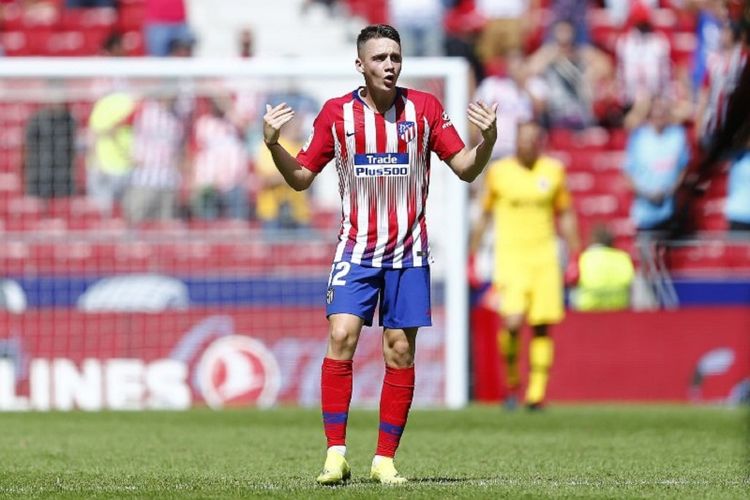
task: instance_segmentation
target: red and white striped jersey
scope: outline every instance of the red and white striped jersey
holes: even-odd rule
[[[428,93],[398,87],[395,103],[383,115],[371,109],[360,97],[360,88],[344,96],[327,101],[316,118],[310,137],[297,156],[298,163],[314,172],[320,172],[335,156],[342,204],[342,223],[334,262],[347,261],[365,266],[391,268],[421,267],[429,264],[429,247],[425,219],[425,212],[430,176],[430,153],[435,152],[442,161],[461,151],[464,145],[438,99]]]
[[[723,126],[730,98],[734,91],[741,77],[744,67],[748,60],[748,53],[739,43],[729,52],[715,52],[708,55],[707,60],[707,71],[704,79],[703,86],[708,92],[708,101],[699,132],[699,136],[711,136]]]

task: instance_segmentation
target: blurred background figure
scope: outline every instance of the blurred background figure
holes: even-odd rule
[[[255,54],[254,35],[251,28],[248,27],[241,30],[239,36],[239,53],[240,57],[245,58],[252,58]]]
[[[635,276],[634,266],[630,255],[625,251],[615,248],[613,235],[606,225],[600,224],[593,229],[591,237],[591,243],[581,254],[579,260],[579,270],[580,274],[576,289],[571,294],[571,301],[574,308],[581,311],[609,311],[626,309],[630,306],[631,294],[631,289]]]
[[[553,27],[559,22],[567,22],[572,25],[575,33],[575,43],[578,45],[590,43],[589,30],[589,26],[587,20],[587,13],[591,2],[588,0],[553,0],[551,5],[552,15],[552,21],[549,26]],[[554,33],[549,32],[548,38]]]
[[[703,149],[708,150],[714,141],[716,132],[723,126],[729,99],[736,87],[743,69],[747,61],[748,54],[743,44],[741,27],[738,23],[726,22],[721,29],[718,49],[707,56],[705,76],[700,88],[695,118],[695,127],[698,140]]]
[[[68,197],[75,194],[76,188],[74,169],[74,161],[76,153],[77,131],[76,122],[62,94],[54,88],[62,84],[58,82],[51,82],[50,95],[52,102],[39,109],[26,123],[24,150],[24,169],[26,191],[29,195],[45,198]]]
[[[672,121],[672,101],[667,97],[657,96],[648,103],[647,120],[633,130],[628,142],[624,168],[624,173],[632,188],[634,196],[631,212],[631,217],[638,230],[648,230],[661,231],[670,229],[674,215],[674,194],[682,181],[690,156],[690,149],[686,132],[683,126]],[[634,108],[630,114],[643,114],[643,110]]]
[[[544,114],[546,86],[538,77],[529,77],[528,68],[520,51],[512,51],[505,58],[495,60],[489,67],[493,69],[492,73],[481,82],[474,96],[474,100],[490,103],[496,102],[500,111],[498,118],[498,130],[502,131],[492,151],[492,158],[497,159],[514,154],[516,150],[516,132],[519,123],[531,120]]]
[[[101,54],[104,57],[123,57],[128,55],[124,46],[122,33],[114,32],[109,34],[102,45]]]
[[[128,93],[116,92],[105,96],[95,102],[88,121],[88,133],[87,178],[87,194],[99,207],[104,214],[111,215],[122,200],[133,164],[132,157],[133,136],[132,131],[132,116],[137,103]]]
[[[192,46],[195,41],[195,37],[187,22],[187,12],[184,0],[145,0],[145,20],[143,29],[148,55],[160,57],[172,55],[176,47]]]
[[[176,219],[178,212],[178,195],[180,190],[184,165],[185,125],[176,107],[177,99],[170,95],[161,96],[157,95],[145,99],[140,105],[133,122],[133,168],[123,200],[123,206],[126,219],[132,224],[153,220],[165,220]]]
[[[671,77],[671,70],[670,47],[668,39],[660,33],[654,31],[651,19],[651,12],[647,6],[640,1],[636,1],[632,5],[630,12],[627,31],[618,38],[616,49],[618,78],[620,86],[622,103],[625,109],[629,110],[635,101],[641,99],[649,99],[653,96],[663,92],[670,87]]]
[[[490,61],[506,54],[511,51],[523,49],[524,41],[529,32],[534,28],[534,14],[540,4],[540,0],[506,0],[502,1],[490,0],[475,0],[476,11],[487,21],[477,42],[477,53],[482,62]]]
[[[265,147],[258,147],[255,162],[255,169],[258,185],[258,191],[256,200],[256,217],[261,222],[264,229],[271,230],[305,229],[309,228],[310,218],[310,208],[307,191],[296,191],[288,186],[275,165],[269,149]],[[300,134],[301,127],[299,117],[286,124],[282,131],[279,141],[288,151],[299,151],[302,145]]]
[[[191,188],[191,215],[197,218],[210,220],[222,217],[243,220],[248,219],[248,155],[243,141],[245,124],[239,122],[232,109],[232,101],[229,95],[213,97],[209,102],[210,110],[196,119],[193,134],[193,152]]]
[[[402,55],[408,57],[436,57],[443,54],[443,31],[442,27],[443,11],[443,0],[390,0],[389,3],[391,19],[394,27],[399,30],[401,37]]]
[[[612,75],[612,65],[607,56],[600,50],[588,44],[575,45],[576,35],[574,26],[568,22],[560,21],[554,27],[552,40],[532,54],[529,62],[532,74],[539,75],[546,83],[548,90],[547,118],[550,126],[577,129],[583,129],[595,124],[593,112],[594,93],[600,82]]]
[[[470,75],[469,88],[474,88],[485,76],[483,65],[476,48],[477,42],[486,23],[486,19],[476,10],[472,0],[455,0],[446,10],[443,21],[444,33],[444,55],[450,57],[462,57],[471,67]]]
[[[550,327],[561,322],[564,316],[563,291],[563,274],[561,269],[556,226],[565,242],[567,253],[573,257],[568,261],[577,265],[577,257],[580,251],[576,218],[567,184],[564,166],[558,160],[543,154],[544,129],[535,122],[523,122],[518,125],[516,154],[489,164],[486,176],[481,215],[470,236],[470,255],[474,255],[490,223],[494,219],[495,259],[493,283],[500,296],[500,314],[502,318],[502,328],[497,337],[501,358],[505,360],[508,391],[507,405],[511,408],[515,406],[521,381],[519,372],[520,334],[524,324],[529,323],[533,334],[529,347],[529,362],[530,372],[524,403],[531,409],[539,409],[544,402],[549,374],[554,355],[554,344],[550,334]]]
[[[692,86],[695,91],[700,88],[706,73],[708,60],[711,54],[720,51],[722,27],[730,20],[726,0],[695,0],[687,3],[697,6],[696,27],[696,39],[697,45],[694,52],[692,74]]]

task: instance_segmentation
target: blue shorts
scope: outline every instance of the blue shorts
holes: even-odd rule
[[[367,326],[372,326],[375,309],[379,300],[379,323],[381,327],[399,329],[431,326],[430,267],[415,267],[400,269],[366,267],[341,260],[333,265],[329,279],[326,297],[326,315],[341,313],[353,314],[362,318]]]

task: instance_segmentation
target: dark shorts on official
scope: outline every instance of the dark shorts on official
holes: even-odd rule
[[[379,325],[386,328],[409,328],[431,326],[430,267],[412,267],[399,269],[368,267],[342,261],[334,264],[329,279],[326,296],[326,315],[341,313],[353,314],[362,318],[367,326],[372,326],[375,309],[379,301]]]

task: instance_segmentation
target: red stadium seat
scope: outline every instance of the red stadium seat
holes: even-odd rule
[[[117,10],[113,8],[108,8],[85,8],[65,9],[62,14],[60,22],[60,28],[64,30],[76,30],[92,28],[103,28],[112,29],[118,18]]]
[[[143,25],[145,18],[145,5],[141,3],[128,3],[120,6],[119,13],[119,17],[116,24],[117,30],[121,32],[134,31],[140,31]]]
[[[750,242],[745,243],[728,244],[726,251],[728,265],[733,269],[744,272],[750,273]]]
[[[666,256],[666,261],[670,270],[682,273],[690,272],[707,273],[720,271],[725,272],[729,272],[729,263],[726,244],[720,241],[714,241],[710,242],[697,242],[693,245],[685,247],[678,247],[669,249]]]
[[[123,36],[123,46],[127,54],[131,56],[141,56],[145,55],[145,43],[143,35],[141,31],[134,30],[126,32]]]
[[[26,32],[19,30],[13,30],[0,33],[0,43],[6,56],[25,56],[32,55],[32,51]]]
[[[20,193],[22,190],[22,181],[20,175],[16,172],[8,172],[0,171],[0,192],[9,193]]]

